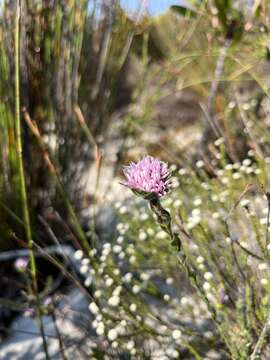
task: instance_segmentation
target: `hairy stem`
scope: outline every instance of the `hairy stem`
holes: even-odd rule
[[[172,230],[171,223],[171,218],[170,213],[163,208],[160,203],[159,199],[155,198],[150,200],[150,206],[152,210],[157,216],[157,220],[162,229],[170,236],[172,242],[172,246],[176,247],[178,252],[177,257],[180,264],[185,270],[191,282],[192,286],[196,288],[199,293],[206,304],[214,322],[217,323],[218,320],[216,310],[212,305],[208,299],[206,294],[199,281],[197,274],[192,265],[188,262],[188,258],[183,250],[181,240],[178,234]]]

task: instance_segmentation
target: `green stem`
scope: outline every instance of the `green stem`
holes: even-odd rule
[[[16,8],[15,25],[14,41],[15,47],[15,51],[14,55],[15,59],[15,123],[16,143],[17,157],[18,155],[19,177],[20,187],[23,217],[25,226],[25,231],[29,252],[31,276],[32,280],[32,291],[36,298],[36,302],[37,316],[42,337],[44,350],[46,355],[46,359],[49,359],[47,345],[45,337],[43,324],[41,318],[40,306],[39,302],[38,293],[37,274],[36,263],[33,248],[33,243],[31,227],[27,201],[27,197],[25,179],[23,160],[22,151],[22,139],[20,115],[20,45],[20,8],[21,10],[20,0],[17,0]]]
[[[27,198],[24,171],[22,153],[22,140],[20,116],[20,92],[19,88],[20,84],[19,75],[19,48],[20,44],[19,35],[20,28],[19,24],[20,18],[20,1],[18,0],[17,3],[16,19],[15,28],[15,126],[16,138],[17,152],[19,168],[19,175],[21,196],[23,216],[25,227],[26,236],[28,244],[30,255],[30,264],[33,283],[34,285],[36,281],[36,267],[34,255],[33,250],[33,243],[31,230],[29,213],[27,203]]]
[[[178,249],[177,257],[179,262],[181,266],[185,270],[190,281],[193,287],[197,290],[205,304],[206,304],[213,321],[217,327],[219,331],[221,337],[229,350],[231,347],[223,333],[222,327],[222,323],[220,319],[218,319],[217,312],[214,306],[210,302],[205,291],[201,285],[196,271],[193,267],[189,262],[187,257],[183,249],[181,240],[178,234],[172,230],[170,213],[163,208],[160,203],[159,199],[156,197],[149,197],[148,200],[150,204],[151,210],[156,214],[158,223],[161,227],[170,237],[172,241],[172,245]]]
[[[193,267],[189,262],[187,257],[183,249],[181,240],[178,234],[172,230],[171,221],[171,216],[169,212],[162,207],[158,198],[156,197],[149,197],[148,200],[150,204],[152,211],[156,214],[158,223],[161,227],[170,237],[172,241],[172,245],[178,249],[177,258],[180,265],[186,272],[191,284],[198,292],[202,299],[206,304],[213,321],[216,325],[222,339],[230,351],[231,347],[226,337],[223,332],[222,325],[222,321],[218,317],[217,312],[215,308],[209,300],[205,291],[201,285],[199,278],[196,271]]]
[[[208,299],[206,294],[204,290],[200,284],[197,274],[193,267],[189,263],[186,255],[182,248],[182,243],[178,233],[172,231],[171,222],[171,217],[169,212],[162,207],[158,198],[154,198],[149,200],[151,209],[156,215],[159,223],[161,227],[170,237],[172,241],[172,245],[177,247],[178,252],[177,257],[180,264],[185,270],[192,284],[197,290],[200,294],[207,306],[214,322],[217,323],[217,318],[216,309],[212,305]]]

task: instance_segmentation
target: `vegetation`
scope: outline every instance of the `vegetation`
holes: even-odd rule
[[[44,321],[45,314],[52,317],[59,343],[59,358],[68,359],[74,354],[63,337],[59,325],[59,301],[75,286],[90,304],[85,315],[91,327],[86,351],[80,358],[102,359],[209,359],[213,351],[221,359],[265,359],[269,358],[270,314],[270,264],[270,196],[268,190],[270,158],[269,113],[269,1],[195,0],[184,6],[172,6],[166,13],[153,18],[145,14],[143,1],[136,15],[127,14],[117,1],[71,0],[67,1],[5,0],[2,5],[0,19],[0,219],[0,260],[3,265],[1,285],[5,290],[0,297],[0,308],[36,317],[42,338],[45,358],[51,357]],[[149,194],[133,193],[123,185],[122,167],[148,154],[168,163],[172,179],[171,190],[157,202],[149,200]],[[61,274],[66,282],[60,286],[52,273]],[[63,249],[71,245],[72,256],[67,258]],[[6,331],[5,318],[0,314],[0,328]],[[17,284],[14,292],[14,276]]]

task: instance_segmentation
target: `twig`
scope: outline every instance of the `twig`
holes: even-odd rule
[[[268,330],[270,326],[270,308],[269,311],[267,315],[266,321],[263,328],[261,333],[256,344],[253,352],[250,357],[250,360],[256,360],[258,355],[261,353],[266,335]]]
[[[214,116],[214,102],[218,91],[219,85],[224,68],[224,65],[226,56],[231,44],[231,39],[225,39],[225,41],[223,45],[220,49],[216,66],[215,70],[214,79],[211,84],[211,86],[208,98],[207,109],[207,115],[208,113],[207,120],[211,119],[211,123],[215,124],[215,128],[217,126],[216,125],[213,118]],[[211,132],[211,127],[207,126],[206,125],[202,138],[202,145],[205,145],[207,143],[209,135]]]
[[[263,185],[264,184],[260,184],[260,188],[261,188],[267,200],[268,206],[267,218],[266,231],[266,241],[265,239],[266,245],[266,253],[267,251],[267,247],[269,243],[269,233],[270,217],[270,192],[266,191]]]
[[[218,89],[220,80],[223,72],[225,59],[229,48],[231,44],[231,39],[226,39],[223,46],[220,48],[219,55],[216,65],[214,77],[214,79],[211,85],[210,93],[209,94],[207,108],[209,116],[212,117],[214,112],[214,102]]]
[[[93,195],[92,212],[92,238],[94,239],[96,232],[95,234],[96,222],[96,213],[97,197],[97,193],[99,185],[100,175],[101,171],[102,159],[103,155],[99,148],[97,143],[90,129],[87,124],[80,108],[77,104],[74,107],[74,112],[83,130],[84,131],[89,143],[94,146],[95,150],[96,171],[96,175],[94,191]],[[92,246],[94,245],[93,243]]]
[[[229,219],[233,212],[237,207],[243,198],[248,192],[252,190],[253,186],[254,185],[250,183],[248,184],[247,184],[244,190],[240,195],[236,202],[234,203],[225,219],[225,223]]]
[[[59,330],[57,323],[57,321],[55,313],[55,305],[53,302],[53,307],[52,314],[51,314],[55,329],[56,334],[58,339],[59,344],[59,348],[62,359],[63,360],[67,360],[67,358],[65,354],[64,344],[63,341],[62,336]]]
[[[68,195],[64,188],[57,170],[54,164],[51,159],[49,152],[45,144],[41,135],[38,127],[34,120],[32,120],[26,108],[23,108],[24,119],[29,127],[33,134],[36,138],[43,154],[44,159],[55,181],[60,194],[67,207],[68,211],[73,223],[74,228],[78,237],[83,245],[84,250],[88,251],[92,250],[85,235],[77,215],[72,205]]]
[[[238,240],[234,240],[234,243],[240,247],[242,251],[243,250],[245,253],[246,251],[246,254],[255,258],[258,260],[263,261],[263,258],[253,252],[241,245]]]

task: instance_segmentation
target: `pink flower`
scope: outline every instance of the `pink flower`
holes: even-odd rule
[[[19,259],[18,257],[14,263],[14,266],[17,271],[23,271],[21,272],[25,271],[28,265],[28,258],[26,257],[20,257]]]
[[[34,317],[35,315],[35,309],[32,307],[30,307],[25,310],[23,315],[26,317]]]
[[[52,298],[51,297],[47,297],[43,302],[43,306],[48,307],[52,305]]]
[[[170,189],[171,183],[170,178],[170,174],[167,163],[161,161],[150,156],[145,156],[144,158],[136,163],[132,162],[129,166],[124,167],[123,171],[126,178],[126,180],[123,184],[139,194],[145,196],[151,194],[161,197],[168,193]]]

